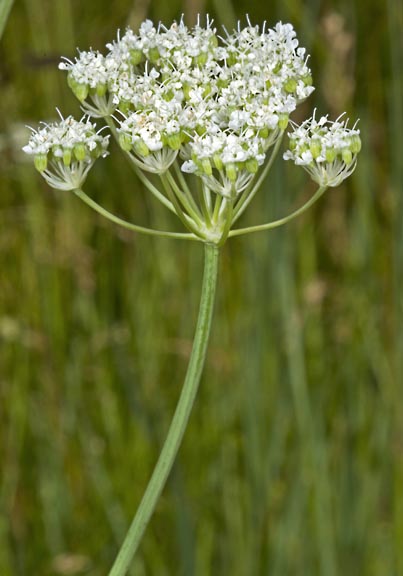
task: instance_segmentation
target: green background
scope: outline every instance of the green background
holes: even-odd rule
[[[29,134],[24,125],[55,118],[55,107],[79,117],[79,107],[57,66],[61,54],[73,58],[76,47],[100,49],[128,24],[135,28],[146,16],[168,23],[184,11],[188,23],[207,11],[230,29],[247,11],[254,23],[291,21],[309,54],[316,90],[293,117],[298,121],[310,115],[314,107],[334,118],[346,110],[353,120],[359,116],[363,147],[355,174],[339,188],[329,190],[317,205],[297,221],[279,230],[230,240],[223,249],[213,335],[201,389],[180,454],[130,574],[161,576],[403,576],[403,196],[402,47],[403,5],[399,0],[282,1],[126,0],[19,0],[13,6],[0,49],[0,576],[106,575],[149,478],[176,403],[189,354],[201,282],[202,250],[200,245],[136,236],[102,220],[72,195],[50,190],[21,151]],[[172,215],[145,192],[115,147],[111,155],[92,170],[84,190],[109,209],[140,224],[180,230]],[[243,218],[242,225],[260,223],[285,214],[303,203],[315,190],[306,173],[279,157],[266,183]]]

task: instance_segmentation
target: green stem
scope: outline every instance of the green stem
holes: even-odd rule
[[[122,219],[111,213],[97,203],[84,192],[80,189],[77,189],[73,192],[90,207],[107,219],[125,228],[135,232],[143,233],[149,235],[167,238],[194,240],[199,240],[194,234],[163,231],[152,229],[134,224]]]
[[[154,510],[172,467],[181,443],[195,399],[205,360],[211,325],[214,303],[217,278],[219,248],[211,244],[205,244],[205,260],[204,271],[199,312],[192,351],[184,384],[171,425],[157,463],[136,514],[113,566],[108,576],[125,576]]]
[[[275,228],[287,223],[293,219],[300,215],[304,212],[321,197],[327,188],[328,187],[323,186],[318,188],[314,195],[301,207],[287,216],[283,218],[264,224],[255,226],[238,229],[231,230],[227,236],[231,237],[237,236],[254,232],[263,231]]]
[[[193,219],[193,218],[186,213],[184,213],[174,192],[171,186],[166,174],[160,174],[159,176],[167,195],[175,209],[175,212],[186,228],[192,231],[196,235],[204,239],[204,238],[200,233],[197,227],[197,223]]]
[[[133,157],[129,152],[125,152],[125,156],[128,158],[131,168],[133,169],[137,176],[146,188],[163,204],[171,211],[176,214],[175,209],[172,204],[152,183],[142,171],[136,163]],[[120,148],[119,140],[117,132],[116,127],[111,117],[105,117],[105,120],[110,129],[112,134],[114,137],[117,144]]]
[[[154,186],[147,176],[143,173],[141,169],[137,167],[133,160],[132,156],[128,153],[126,153],[129,159],[131,166],[138,177],[145,187],[165,206],[172,212],[176,214],[175,208],[169,200],[160,192],[156,186]]]
[[[201,213],[188,188],[181,190],[170,171],[169,170],[165,173],[170,186],[173,191],[191,218],[200,225],[202,224]]]

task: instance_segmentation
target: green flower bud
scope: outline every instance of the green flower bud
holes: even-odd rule
[[[352,160],[352,153],[350,149],[346,148],[345,147],[342,151],[342,158],[344,162],[348,165],[351,164]]]
[[[190,85],[185,83],[186,84],[183,84],[182,88],[185,100],[189,100],[190,96],[191,85],[190,87]]]
[[[312,155],[313,158],[315,159],[320,156],[321,151],[322,147],[320,141],[317,139],[313,140],[312,139],[310,146],[310,151]]]
[[[281,130],[285,130],[286,129],[288,125],[289,117],[287,114],[280,114],[279,116],[279,120],[278,125]]]
[[[290,138],[289,143],[289,147],[290,151],[292,151],[296,150],[297,146],[297,143],[295,139],[294,138]]]
[[[131,51],[130,49],[130,60],[132,65],[135,66],[139,65],[142,62],[143,58],[143,54],[141,50],[132,49]]]
[[[237,178],[237,168],[235,164],[234,163],[230,163],[225,166],[226,170],[226,174],[228,178],[231,182],[235,182]]]
[[[82,102],[87,98],[89,91],[89,89],[88,85],[75,81],[69,73],[67,77],[67,82],[73,93],[81,103]]]
[[[132,145],[133,145],[131,137],[126,133],[120,133],[119,136],[119,144],[122,149],[127,152],[128,152],[132,149]]]
[[[149,54],[148,57],[151,63],[156,64],[158,61],[160,57],[160,54],[158,48],[154,47],[149,50]]]
[[[300,154],[303,155],[301,154],[309,150],[309,148],[308,144],[305,143],[300,145]]]
[[[127,101],[122,100],[119,104],[119,110],[125,115],[127,115],[129,112],[130,111],[131,103]]]
[[[164,97],[165,101],[169,102],[170,101],[174,98],[174,93],[171,89],[164,94]]]
[[[229,83],[229,81],[228,79],[218,78],[217,81],[217,87],[221,89],[228,87]]]
[[[206,158],[202,160],[201,164],[201,168],[204,173],[209,176],[213,175],[212,174],[212,167],[209,159]]]
[[[209,39],[209,46],[212,48],[214,48],[218,46],[218,39],[216,35],[214,33]]]
[[[258,132],[259,137],[266,139],[268,138],[269,134],[269,129],[266,127],[261,129]]]
[[[87,149],[85,145],[81,143],[75,145],[73,151],[75,156],[78,162],[79,161],[80,162],[86,159],[87,155]]]
[[[218,154],[214,154],[213,159],[214,166],[215,166],[217,170],[222,170],[223,166],[223,163],[220,155]]]
[[[195,65],[200,67],[204,66],[207,62],[208,58],[208,54],[206,53],[201,53],[194,59],[195,61]]]
[[[336,156],[337,155],[335,150],[331,148],[330,148],[326,150],[326,155],[325,153],[326,160],[328,163],[332,163],[335,160]]]
[[[353,135],[351,138],[351,142],[350,149],[353,154],[356,154],[360,152],[361,148],[361,140],[359,136],[357,135]]]
[[[108,87],[106,84],[98,84],[96,87],[96,92],[97,96],[102,97],[106,94]]]
[[[203,97],[206,98],[210,95],[212,90],[211,85],[210,83],[206,83],[203,92]]]
[[[297,87],[297,83],[295,79],[291,78],[290,78],[285,82],[284,87],[285,91],[289,93],[293,93],[295,92]]]
[[[141,156],[146,157],[150,154],[150,150],[142,139],[140,139],[135,142],[134,142],[133,146],[137,154]]]
[[[206,131],[206,130],[205,126],[199,125],[196,128],[196,133],[200,136],[204,135]]]
[[[267,79],[265,83],[266,88],[269,89],[271,88],[272,84],[273,83],[269,80],[271,79]]]
[[[235,52],[233,52],[228,56],[227,60],[227,64],[229,67],[234,66],[237,62],[237,57]]]
[[[63,162],[65,166],[69,166],[71,164],[72,156],[72,152],[71,148],[66,148],[64,149],[63,150]]]
[[[311,75],[309,74],[302,78],[303,81],[306,86],[312,86],[313,80]]]
[[[167,135],[166,140],[168,146],[173,150],[179,150],[181,146],[181,137],[180,133],[176,133],[178,134],[173,134]]]
[[[259,168],[259,165],[256,159],[250,159],[246,161],[245,166],[248,172],[249,172],[252,174],[258,173],[257,172]]]
[[[34,156],[34,165],[36,169],[40,172],[43,172],[47,167],[47,155],[43,154],[38,154]]]

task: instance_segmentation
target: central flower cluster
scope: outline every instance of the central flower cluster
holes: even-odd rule
[[[204,28],[198,24],[190,29],[182,21],[167,28],[160,24],[157,28],[148,19],[141,26],[137,35],[129,28],[122,37],[107,45],[107,55],[92,51],[80,53],[73,63],[65,60],[59,67],[68,71],[68,82],[89,115],[101,117],[113,114],[117,120],[120,145],[137,160],[139,167],[154,173],[164,173],[179,155],[183,162],[182,169],[202,177],[211,190],[226,196],[229,190],[239,193],[264,161],[268,150],[287,126],[288,118],[299,102],[308,97],[313,90],[305,49],[299,47],[293,27],[289,24],[278,23],[273,30],[250,25],[219,37],[210,20]]]

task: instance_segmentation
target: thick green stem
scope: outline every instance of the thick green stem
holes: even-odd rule
[[[205,259],[204,272],[199,312],[192,351],[183,387],[169,431],[155,468],[130,528],[111,570],[108,576],[125,576],[154,510],[172,467],[182,440],[196,396],[205,360],[212,318],[217,280],[218,260],[219,248],[211,244],[205,244]]]

